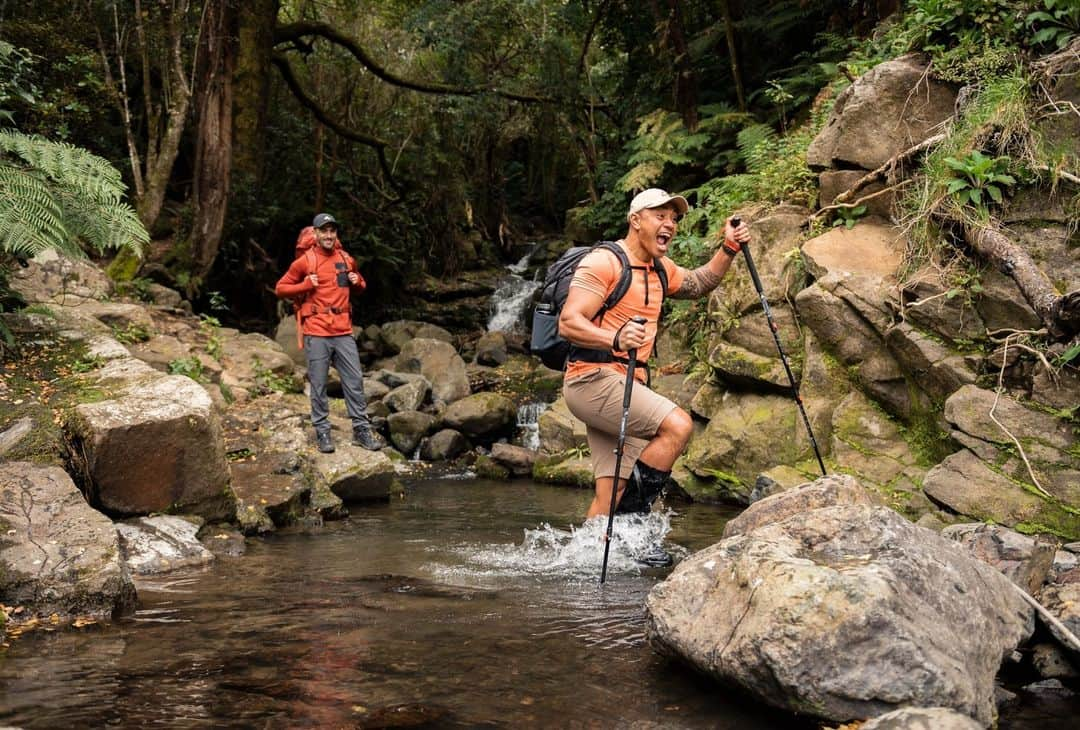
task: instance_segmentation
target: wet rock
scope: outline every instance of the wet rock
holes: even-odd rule
[[[306,510],[305,503],[310,487],[299,472],[289,472],[280,465],[276,466],[264,463],[254,456],[249,459],[230,463],[232,489],[237,501],[237,517],[246,534],[260,533],[296,523]],[[264,460],[274,458],[265,454]]]
[[[646,603],[648,638],[660,652],[680,657],[720,682],[736,684],[759,699],[777,707],[836,721],[881,715],[905,705],[951,708],[988,727],[995,719],[994,679],[1003,658],[1033,632],[1033,612],[999,572],[965,554],[955,543],[915,526],[887,508],[864,505],[839,505],[806,511],[725,540],[684,560],[649,595]]]
[[[739,515],[726,523],[722,536],[726,538],[744,534],[771,523],[778,522],[810,510],[837,505],[873,505],[878,503],[877,499],[853,477],[846,475],[828,475],[764,498],[754,503]]]
[[[755,481],[753,489],[749,497],[749,502],[752,504],[765,498],[805,483],[807,479],[806,475],[792,467],[781,465],[765,471],[759,475]]]
[[[488,454],[480,454],[476,459],[472,467],[474,471],[479,478],[495,481],[505,481],[509,479],[511,475],[510,469],[502,464],[496,461]]]
[[[511,432],[516,424],[517,408],[515,402],[500,394],[487,392],[470,395],[450,404],[443,413],[443,421],[446,426],[459,431],[471,438],[493,440],[499,436]]]
[[[969,550],[976,558],[998,569],[1016,584],[1030,594],[1036,595],[1050,573],[1057,545],[1056,541],[1026,536],[1000,525],[977,523],[950,525],[942,531],[942,535],[959,543]]]
[[[322,479],[329,487],[331,491],[346,503],[368,501],[385,501],[389,499],[396,480],[396,473],[389,457],[380,452],[370,452],[360,448],[339,444],[336,452],[329,454],[315,454],[314,465],[317,478]]]
[[[1032,664],[1043,678],[1054,679],[1072,679],[1080,676],[1076,668],[1062,650],[1057,645],[1046,643],[1035,644],[1032,650]]]
[[[491,457],[494,461],[508,469],[513,476],[525,476],[531,474],[537,458],[536,452],[528,448],[501,443],[494,443],[491,449]]]
[[[501,332],[485,332],[476,343],[476,362],[482,365],[497,366],[506,362],[508,358],[507,341],[505,334]]]
[[[66,472],[55,466],[44,467],[26,462],[7,462],[0,464],[0,561],[0,592],[5,604],[26,607],[30,617],[45,617],[55,613],[63,617],[85,615],[106,619],[135,605],[136,593],[129,573],[121,558],[117,531],[109,519],[89,506]]]
[[[593,489],[594,481],[591,461],[588,457],[555,455],[546,457],[542,456],[537,459],[532,475],[534,480],[541,483],[556,484]]]
[[[432,415],[413,410],[406,410],[401,412],[393,413],[387,418],[390,434],[390,439],[394,446],[405,455],[412,455],[423,438],[437,421]]]
[[[198,538],[201,543],[205,547],[217,557],[238,557],[246,554],[246,543],[244,535],[229,524],[218,523],[206,525],[199,529]]]
[[[160,515],[151,517],[144,517],[115,525],[120,538],[121,552],[131,572],[140,575],[160,574],[181,568],[206,565],[214,560],[214,554],[200,543],[196,537],[201,524],[177,516]]]
[[[460,433],[451,428],[445,428],[424,439],[420,444],[420,458],[426,461],[449,461],[468,451],[470,446],[469,440]]]
[[[814,169],[829,167],[875,169],[897,154],[932,135],[939,124],[953,116],[956,97],[956,88],[926,76],[927,63],[924,56],[909,54],[880,64],[861,76],[839,96],[823,128],[807,149],[807,163]]]
[[[947,708],[939,707],[905,707],[874,718],[861,725],[860,730],[981,730],[983,726],[970,717]]]

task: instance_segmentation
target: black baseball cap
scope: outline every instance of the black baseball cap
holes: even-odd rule
[[[332,215],[325,213],[320,213],[315,216],[312,224],[314,228],[319,229],[328,225],[332,225],[338,228],[338,223]]]

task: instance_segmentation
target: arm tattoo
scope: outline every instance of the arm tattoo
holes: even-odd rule
[[[688,272],[679,289],[669,295],[674,299],[697,299],[716,288],[722,280],[722,276],[714,273],[707,264]]]

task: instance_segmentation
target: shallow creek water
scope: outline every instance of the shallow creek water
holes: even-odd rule
[[[598,530],[570,530],[587,506],[587,492],[531,484],[442,479],[409,485],[405,498],[387,505],[354,508],[351,518],[318,529],[249,540],[245,557],[219,559],[211,568],[140,581],[138,611],[112,624],[20,636],[0,658],[0,724],[27,728],[80,727],[540,727],[809,728],[817,726],[755,704],[655,655],[645,641],[642,606],[646,593],[667,571],[638,571],[628,554],[666,531],[668,545],[683,553],[714,543],[732,512],[694,504],[632,524],[619,524],[606,586],[597,583],[601,555]],[[1027,706],[1017,718],[1002,717],[1002,727],[1050,729],[1068,707]]]

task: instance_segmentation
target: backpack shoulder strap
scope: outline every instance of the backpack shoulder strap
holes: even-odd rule
[[[662,298],[666,298],[668,289],[668,275],[667,270],[663,263],[662,257],[654,258],[654,269],[662,284]]]
[[[621,272],[615,286],[598,311],[596,316],[602,320],[604,314],[614,306],[625,296],[629,289],[632,281],[632,272],[629,258],[624,250],[617,242],[604,241],[597,244],[596,248],[602,248],[611,252],[615,255],[621,266]]]

